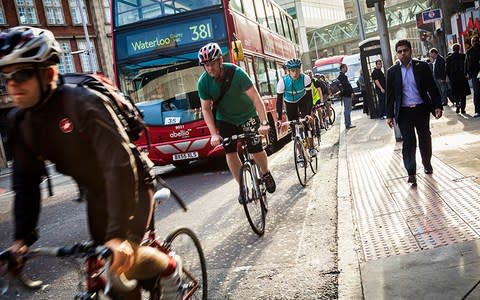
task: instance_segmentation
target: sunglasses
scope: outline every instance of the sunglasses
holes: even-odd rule
[[[404,53],[406,53],[410,50],[407,48],[403,48],[405,49],[401,49],[397,50],[398,55],[399,54]]]
[[[0,79],[1,79],[7,82],[7,81],[12,80],[19,84],[24,82],[30,79],[34,76],[35,72],[35,68],[24,68],[19,70],[18,70],[8,73],[0,73]]]

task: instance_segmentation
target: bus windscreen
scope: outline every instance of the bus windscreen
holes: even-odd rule
[[[149,0],[125,0],[123,1],[115,1],[116,4],[114,16],[115,26],[121,26],[170,15],[178,14],[207,7],[219,5],[221,4],[221,0],[194,0],[196,1],[186,0],[155,1]]]
[[[159,126],[181,124],[199,120],[202,118],[200,101],[197,90],[197,81],[204,70],[202,67],[190,62],[181,64],[145,69],[140,72],[132,81],[133,90],[131,95],[144,115],[144,118],[147,125]]]

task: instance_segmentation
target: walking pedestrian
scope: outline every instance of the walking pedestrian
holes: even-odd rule
[[[460,53],[460,44],[457,43],[452,46],[453,53],[447,57],[446,62],[446,72],[450,82],[451,90],[451,97],[456,106],[456,113],[460,113],[465,114],[466,100],[466,96],[471,94],[470,88],[467,79],[465,75],[465,54]]]
[[[378,59],[375,63],[375,67],[371,74],[372,80],[375,86],[375,89],[378,101],[378,109],[379,117],[382,119],[386,119],[385,106],[385,94],[386,80],[385,75],[382,70],[382,66],[383,66],[382,60]]]
[[[467,79],[471,79],[472,83],[473,91],[474,113],[473,117],[480,117],[480,83],[477,77],[480,70],[480,44],[478,35],[471,38],[471,47],[467,50],[466,54],[465,63],[466,73]]]
[[[401,132],[403,139],[402,152],[404,165],[408,174],[408,182],[416,186],[416,151],[417,139],[415,133],[415,129],[418,136],[418,142],[425,174],[433,174],[433,169],[431,164],[432,148],[431,134],[429,126],[430,119],[429,114],[432,113],[437,119],[441,117],[443,109],[440,95],[432,74],[427,63],[418,60],[412,59],[412,50],[411,43],[407,40],[401,40],[396,43],[395,48],[399,62],[388,69],[387,74],[386,93],[387,91],[386,105],[387,125],[392,129],[394,124],[394,118],[397,123]]]
[[[432,59],[432,70],[434,77],[435,83],[436,83],[440,93],[442,104],[444,106],[448,105],[447,94],[446,74],[445,63],[445,59],[438,52],[437,48],[431,48],[429,52],[430,56]]]

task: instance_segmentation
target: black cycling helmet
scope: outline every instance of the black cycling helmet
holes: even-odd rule
[[[50,62],[55,64],[59,63],[62,50],[51,31],[45,29],[22,26],[16,26],[0,33],[0,67],[21,63],[43,63]]]
[[[222,52],[220,46],[216,43],[208,43],[208,44],[202,47],[198,52],[198,57],[200,64],[203,64],[207,62],[213,61],[221,57],[222,56]]]
[[[287,61],[286,64],[287,69],[291,69],[300,68],[302,64],[301,60],[294,58]]]

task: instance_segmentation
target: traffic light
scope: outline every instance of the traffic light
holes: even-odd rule
[[[375,5],[375,3],[385,2],[383,1],[385,0],[366,0],[367,9],[368,8],[373,8]]]

